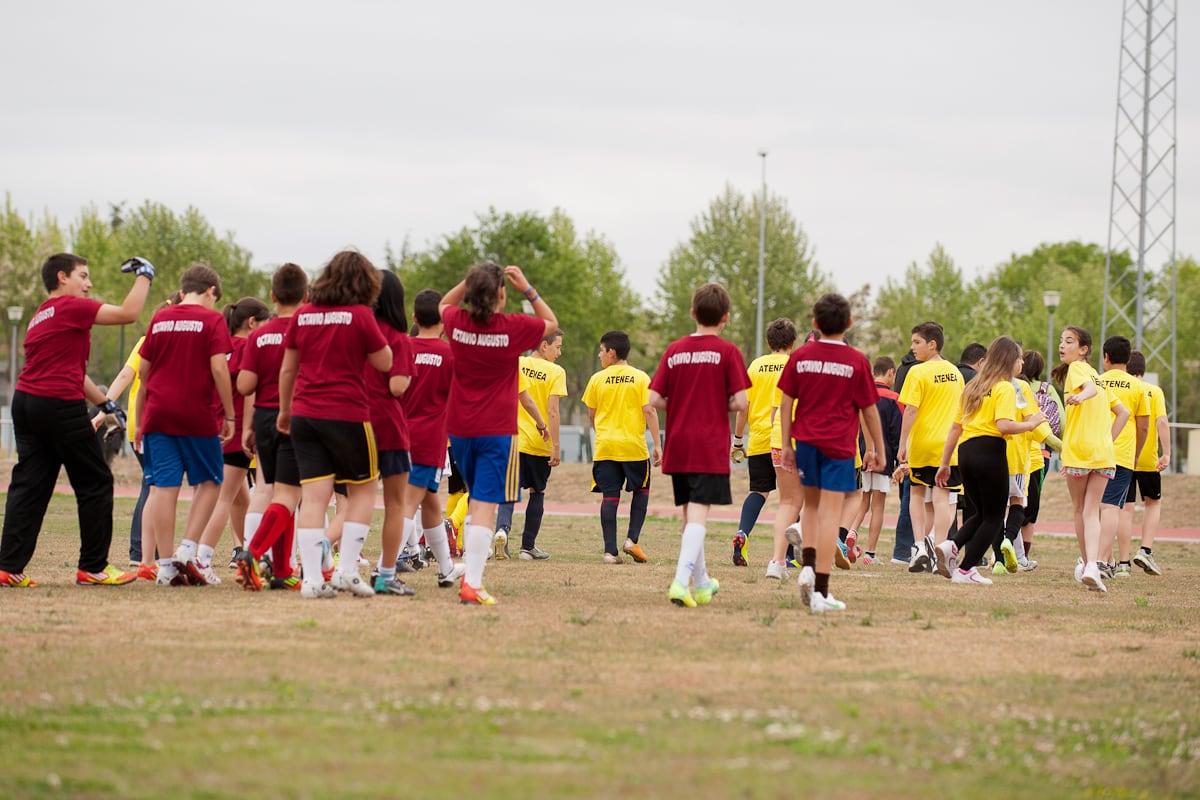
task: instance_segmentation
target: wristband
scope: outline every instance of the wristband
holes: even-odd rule
[[[531,301],[531,302],[539,296],[537,291],[531,284],[523,293],[525,297]]]
[[[224,420],[232,422],[236,421],[236,417],[224,417]]]

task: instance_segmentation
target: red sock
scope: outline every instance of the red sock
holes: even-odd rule
[[[274,545],[284,531],[291,526],[291,515],[286,506],[273,502],[266,510],[258,527],[251,539],[251,555],[257,562]]]
[[[291,566],[294,536],[294,516],[289,516],[284,532],[276,540],[272,549],[272,564],[274,575],[279,578],[286,579],[294,574]]]

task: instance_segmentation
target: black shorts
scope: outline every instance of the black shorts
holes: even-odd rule
[[[749,491],[754,492],[769,493],[777,488],[775,469],[771,452],[748,456],[747,461],[749,480]]]
[[[593,483],[592,491],[607,494],[621,493],[622,489],[632,492],[641,489],[650,489],[650,460],[636,461],[624,461],[604,460],[594,462],[592,470]]]
[[[458,467],[454,459],[453,451],[449,451],[450,473],[447,478],[447,492],[452,495],[467,492],[468,488]]]
[[[301,484],[294,448],[290,436],[280,433],[276,427],[278,408],[256,408],[252,422],[255,438],[257,467],[263,481],[268,484],[278,484],[297,487]]]
[[[252,460],[241,450],[233,452],[229,452],[223,453],[223,462],[225,465],[248,470]]]
[[[519,467],[520,487],[531,491],[540,493],[544,492],[552,470],[549,464],[549,456],[534,455],[521,452],[519,456]]]
[[[380,477],[387,478],[411,472],[410,451],[402,450],[388,450],[378,452]]]
[[[689,503],[695,503],[707,505],[730,505],[732,501],[729,474],[689,473],[678,473],[671,476],[672,480],[675,506],[680,506]]]
[[[332,478],[336,483],[361,484],[371,482],[379,478],[378,459],[373,431],[369,422],[352,422],[295,416],[291,422],[291,434],[302,484]]]
[[[1143,500],[1160,500],[1162,495],[1161,484],[1161,474],[1157,471],[1135,471],[1127,492],[1126,503],[1136,503],[1136,495],[1139,490]]]
[[[931,466],[910,468],[910,475],[913,485],[932,487],[936,486],[935,478],[939,468]],[[949,478],[945,488],[952,492],[962,492],[962,483],[961,474],[958,466],[949,466]]]

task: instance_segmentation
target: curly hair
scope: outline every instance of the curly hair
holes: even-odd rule
[[[465,301],[469,307],[469,316],[476,324],[486,325],[495,313],[500,297],[500,291],[504,285],[504,274],[502,269],[497,263],[489,261],[472,266],[468,271],[465,280]]]
[[[358,305],[373,306],[380,291],[381,281],[379,272],[364,255],[354,250],[344,250],[334,255],[311,286],[310,301],[316,305],[329,306],[343,306]]]

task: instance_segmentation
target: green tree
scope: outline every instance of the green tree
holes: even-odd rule
[[[728,288],[732,301],[732,313],[724,335],[741,348],[748,361],[757,355],[756,315],[761,197],[748,198],[727,184],[723,192],[711,201],[706,211],[691,221],[691,237],[673,249],[658,279],[657,305],[660,310],[659,334],[666,343],[695,329],[690,315],[691,297],[697,287],[713,280]],[[833,289],[831,279],[820,271],[811,254],[807,235],[788,210],[785,199],[770,195],[766,207],[763,325],[781,316],[795,320],[800,329],[809,329],[812,304],[820,295]]]
[[[41,280],[41,267],[47,257],[64,250],[63,237],[56,220],[48,215],[39,220],[31,216],[28,221],[14,208],[10,194],[6,194],[4,206],[0,216],[0,308],[17,307],[21,309],[21,327],[27,325],[35,310],[46,299],[46,291]],[[2,351],[4,355],[4,369],[0,380],[7,389],[3,401],[7,403],[12,390],[8,385],[12,359],[19,365],[24,360],[18,344],[17,353],[11,352],[11,327],[5,314]]]
[[[947,357],[957,357],[963,346],[973,340],[968,328],[973,312],[973,298],[967,291],[962,271],[939,243],[931,253],[926,264],[921,266],[914,262],[905,270],[903,281],[888,278],[878,293],[869,328],[870,341],[874,343],[879,353],[899,357],[909,349],[910,331],[914,325],[927,321],[936,321],[947,331],[944,351]]]

